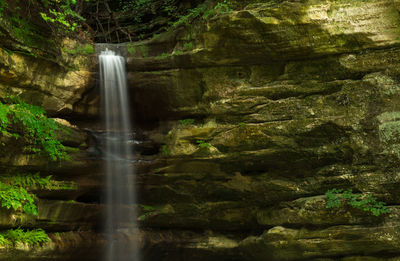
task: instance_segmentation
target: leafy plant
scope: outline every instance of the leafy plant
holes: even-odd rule
[[[28,174],[14,174],[11,176],[4,176],[0,177],[0,181],[7,185],[23,187],[23,188],[31,190],[37,189],[56,190],[77,190],[77,184],[73,182],[59,181],[53,179],[51,175],[44,177],[41,176],[40,173]]]
[[[218,10],[216,11],[220,14],[224,14],[229,12],[233,10],[233,5],[230,1],[226,0],[221,1],[223,2],[218,2],[216,6],[215,5],[214,10]]]
[[[9,185],[18,186],[28,188],[34,187],[45,188],[49,186],[50,186],[52,180],[52,176],[50,175],[46,177],[41,177],[39,173],[34,173],[36,174],[26,174],[28,175],[17,174],[12,177],[6,178],[2,178],[7,180]]]
[[[371,194],[354,194],[351,189],[347,190],[339,189],[334,188],[334,189],[329,190],[325,193],[326,201],[326,208],[336,208],[340,207],[344,203],[349,205],[357,209],[372,213],[375,216],[379,216],[382,214],[390,213],[390,209],[386,207],[384,202],[377,201]]]
[[[52,176],[41,177],[39,173],[34,174],[17,174],[13,176],[2,176],[0,179],[0,206],[17,211],[23,212],[27,214],[38,215],[37,207],[35,203],[35,195],[28,192],[28,189],[42,189],[55,190],[59,189],[68,190],[77,189],[76,184],[72,182],[70,183],[66,183],[62,181],[57,181],[52,179]]]
[[[0,201],[1,207],[4,207],[8,209],[12,209],[15,211],[22,211],[28,214],[38,215],[37,208],[34,201],[35,201],[34,196],[27,192],[25,188],[17,186],[6,185],[6,184],[0,182]]]
[[[75,11],[75,6],[78,2],[75,0],[40,0],[47,9],[46,12],[39,12],[43,20],[51,23],[59,29],[61,29],[67,32],[73,32],[77,28],[78,22],[86,20]],[[89,0],[86,0],[87,3]]]
[[[211,148],[211,144],[206,142],[202,140],[197,140],[196,142],[199,148]]]
[[[7,129],[11,124],[15,124],[17,126],[22,126],[19,133],[10,134],[17,138],[22,134],[25,138],[33,143],[31,151],[40,153],[44,152],[50,159],[54,161],[58,159],[69,159],[65,151],[65,147],[56,138],[55,131],[59,129],[58,125],[53,119],[47,118],[45,111],[40,107],[28,104],[15,97],[8,97],[7,100],[10,105],[6,105],[0,102],[0,132],[4,135],[8,133]]]
[[[151,215],[152,212],[156,210],[154,207],[147,205],[140,205],[141,208],[144,213],[138,217],[141,221],[145,220],[149,215]]]
[[[37,229],[24,231],[23,229],[19,228],[17,229],[13,229],[0,233],[0,245],[10,245],[10,244],[14,245],[18,243],[21,243],[26,244],[32,246],[38,245],[44,243],[49,242],[50,240],[48,236],[43,229]]]
[[[0,246],[6,246],[11,245],[11,243],[4,235],[0,234]]]
[[[193,119],[188,118],[190,119],[184,119],[179,121],[179,125],[181,126],[185,126],[192,125],[195,123],[195,120]]]

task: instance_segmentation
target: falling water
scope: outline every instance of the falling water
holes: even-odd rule
[[[102,101],[105,117],[105,125],[106,133],[104,149],[105,153],[106,175],[106,196],[107,212],[105,224],[105,229],[108,245],[105,261],[139,261],[139,255],[136,240],[137,236],[136,215],[134,208],[135,198],[134,176],[132,166],[132,152],[129,144],[132,132],[129,111],[129,101],[127,87],[127,81],[124,57],[116,55],[114,52],[107,49],[99,54],[100,70],[100,78],[102,93]]]

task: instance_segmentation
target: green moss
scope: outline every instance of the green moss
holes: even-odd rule
[[[63,49],[64,52],[73,55],[89,55],[94,54],[95,51],[93,45],[89,44],[79,44],[74,47],[76,48],[70,49]]]
[[[41,31],[38,27],[28,20],[15,14],[9,19],[10,23],[11,31],[12,35],[18,40],[22,42],[25,46],[33,48],[54,48],[54,44],[52,44],[51,39],[42,36]],[[34,53],[29,53],[30,55],[34,55]]]
[[[400,121],[400,112],[386,112],[381,114],[377,117],[379,121],[383,123],[387,122],[396,121]]]
[[[147,57],[149,54],[149,47],[145,45],[142,45],[138,47],[142,56],[143,57]]]
[[[194,47],[193,43],[189,42],[188,43],[184,43],[184,46],[183,46],[185,50],[189,50],[188,51],[193,49]]]
[[[388,144],[399,143],[400,143],[400,121],[394,121],[392,122],[388,122],[384,123],[379,126],[379,134],[381,141],[382,141]]]
[[[180,120],[179,123],[180,126],[185,126],[192,125],[196,122],[195,121],[194,119],[182,119],[184,120]]]
[[[161,55],[156,58],[162,59],[172,56],[170,54],[166,53],[162,53]]]
[[[133,45],[128,44],[126,47],[129,54],[134,55],[136,54],[136,47]]]

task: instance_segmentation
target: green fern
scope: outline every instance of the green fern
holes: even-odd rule
[[[33,146],[29,148],[32,152],[43,153],[47,155],[50,159],[54,161],[58,159],[68,159],[68,156],[65,150],[65,148],[57,138],[56,139],[55,131],[59,129],[58,125],[53,119],[47,118],[46,113],[41,107],[28,104],[15,97],[7,97],[6,100],[9,105],[4,104],[0,102],[0,132],[4,135],[7,133],[16,138],[22,135],[29,141],[31,141]],[[18,133],[11,133],[7,131],[11,124],[22,127],[17,130]]]

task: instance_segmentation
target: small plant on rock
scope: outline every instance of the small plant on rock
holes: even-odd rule
[[[16,97],[7,97],[6,101],[9,104],[4,104],[0,102],[0,132],[4,135],[9,135],[16,138],[22,136],[33,144],[30,149],[33,152],[46,154],[50,159],[54,161],[58,159],[68,159],[68,156],[65,150],[65,148],[57,138],[56,139],[55,131],[59,129],[58,125],[53,119],[47,118],[46,113],[43,108],[25,103]],[[12,125],[18,131],[11,133],[8,131]]]
[[[5,231],[0,234],[0,245],[10,245],[10,244],[14,245],[18,243],[21,243],[26,244],[32,246],[39,245],[47,242],[50,240],[48,236],[43,229],[37,229],[24,231],[23,229],[19,228],[17,229],[13,229]]]
[[[202,140],[197,140],[197,144],[199,148],[204,148],[208,149],[211,148],[211,144],[206,142]]]
[[[33,195],[27,192],[25,188],[17,186],[11,186],[0,182],[0,201],[1,207],[4,207],[8,209],[12,209],[15,211],[21,211],[28,214],[38,215],[37,208],[35,204],[35,199]]]
[[[179,121],[179,125],[181,126],[185,126],[192,125],[195,123],[195,120],[193,119],[188,118],[190,119],[184,119]]]
[[[161,148],[162,154],[165,156],[169,156],[170,152],[170,151],[167,145],[163,145]]]
[[[379,201],[370,194],[354,194],[351,189],[346,190],[333,188],[335,189],[328,190],[325,194],[326,200],[326,208],[338,208],[343,204],[347,204],[357,209],[372,213],[375,216],[379,216],[382,214],[390,213],[390,210],[386,207],[384,202]]]

